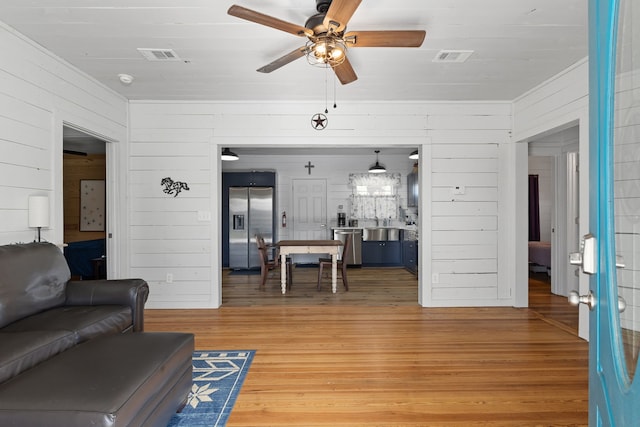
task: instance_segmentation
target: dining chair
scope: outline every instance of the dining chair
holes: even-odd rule
[[[263,237],[259,235],[256,235],[256,243],[258,248],[258,252],[261,264],[261,283],[260,287],[264,289],[269,272],[276,269],[280,266],[280,259],[279,254],[276,253],[272,259],[269,255],[269,248],[266,244]],[[287,257],[286,261],[287,275],[287,290],[291,290],[292,278],[292,261],[290,257]]]
[[[344,287],[347,292],[349,290],[347,276],[347,267],[346,256],[349,252],[352,244],[352,238],[353,234],[349,233],[345,241],[342,252],[341,259],[337,261],[337,268],[341,271],[341,275]],[[319,263],[317,289],[320,290],[321,286],[323,267],[331,268],[332,262],[332,258],[319,258]]]

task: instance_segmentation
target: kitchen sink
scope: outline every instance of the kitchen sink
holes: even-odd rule
[[[369,227],[363,229],[363,241],[380,241],[399,240],[400,236],[400,229],[391,227]]]

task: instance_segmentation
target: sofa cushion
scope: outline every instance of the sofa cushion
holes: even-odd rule
[[[51,309],[15,322],[5,327],[2,331],[11,332],[38,331],[51,331],[60,330],[75,333],[77,343],[105,334],[119,333],[128,330],[132,325],[131,307],[116,305],[102,305],[100,306],[64,306]]]
[[[29,331],[13,333],[0,332],[0,341],[2,344],[0,347],[0,383],[42,362],[59,353],[72,347],[76,344],[76,339],[75,334],[65,331]]]
[[[194,347],[194,338],[192,334],[159,332],[122,334],[102,337],[77,346],[0,385],[0,426],[36,426],[59,427],[81,426],[110,427],[149,427],[166,426],[172,415],[185,402],[192,385],[192,354]]]
[[[70,278],[70,272],[62,252],[57,246],[49,243],[29,243],[0,246],[0,327],[41,311],[64,304],[65,298],[65,287]]]

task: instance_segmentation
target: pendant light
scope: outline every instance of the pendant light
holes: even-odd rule
[[[409,155],[409,159],[415,160],[419,159],[419,152],[420,151],[416,150]]]
[[[375,150],[376,156],[376,164],[370,167],[368,172],[371,173],[385,173],[386,169],[383,165],[379,164],[378,157],[380,150]]]
[[[239,156],[231,151],[229,148],[224,148],[221,154],[221,160],[224,161],[234,161],[239,159]]]

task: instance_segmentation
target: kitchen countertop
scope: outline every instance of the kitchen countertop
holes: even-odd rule
[[[353,227],[343,226],[345,227],[332,226],[330,230],[358,230],[362,231],[366,228],[382,228],[404,230],[401,236],[401,240],[419,240],[418,235],[418,230],[416,225],[409,225],[407,226],[363,226]]]
[[[382,228],[397,229],[406,230],[417,231],[417,227],[415,225],[411,225],[395,226],[394,225],[388,226],[383,226],[368,225],[364,226],[359,226],[355,227],[355,226],[351,227],[347,226],[331,226],[330,229],[341,230],[355,229],[374,228]]]

